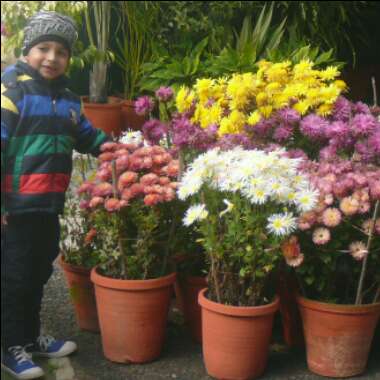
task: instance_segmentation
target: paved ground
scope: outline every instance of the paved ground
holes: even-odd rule
[[[201,347],[192,342],[178,315],[171,313],[171,320],[168,325],[167,340],[161,358],[152,363],[141,365],[121,365],[110,362],[103,357],[100,336],[96,334],[80,331],[76,325],[72,307],[62,272],[57,268],[46,289],[43,310],[43,320],[47,332],[58,337],[68,337],[73,339],[78,343],[79,351],[68,359],[39,362],[44,368],[47,375],[44,380],[157,380],[166,379],[189,380],[210,380],[203,365]],[[281,344],[281,328],[279,319],[276,319],[274,331],[275,341],[271,348],[267,369],[261,380],[315,380],[323,378],[309,372],[306,365],[305,356],[302,350],[288,351]],[[366,373],[354,378],[358,380],[371,380],[380,379],[380,344],[376,344],[372,349]],[[6,380],[11,378],[2,372],[1,379]]]

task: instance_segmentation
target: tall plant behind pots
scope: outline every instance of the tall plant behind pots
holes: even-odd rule
[[[117,48],[115,52],[115,64],[122,70],[124,93],[124,99],[122,109],[122,130],[129,129],[140,130],[145,120],[145,118],[135,112],[133,102],[137,94],[138,88],[138,83],[142,75],[141,66],[152,56],[152,46],[154,39],[153,32],[155,29],[153,24],[156,20],[159,8],[157,4],[153,2],[142,1],[144,2],[118,2],[118,11],[121,17],[119,36],[116,40]]]
[[[181,200],[190,199],[192,205],[187,211],[183,221],[185,225],[197,225],[209,265],[208,290],[203,290],[199,295],[199,301],[202,308],[202,327],[204,359],[208,373],[213,377],[231,379],[250,379],[260,376],[264,371],[266,364],[274,314],[280,303],[275,294],[273,275],[282,259],[280,248],[281,243],[296,227],[296,215],[303,210],[309,210],[314,206],[317,195],[310,187],[306,177],[300,176],[300,182],[293,181],[298,172],[299,160],[284,157],[283,152],[278,150],[268,153],[258,150],[245,150],[239,147],[234,149],[224,151],[213,149],[195,159],[189,166],[181,181],[178,193]],[[309,199],[303,202],[305,196]],[[287,210],[281,213],[277,210]]]
[[[114,59],[114,55],[109,49],[109,40],[111,24],[111,16],[112,2],[102,1],[96,1],[88,3],[85,14],[86,29],[90,43],[90,47],[88,50],[88,55],[93,62],[92,69],[90,73],[89,98],[83,98],[84,110],[85,115],[95,127],[102,129],[107,133],[112,134],[119,135],[121,131],[121,101],[108,98],[107,93],[107,74],[108,66]],[[93,14],[93,21],[91,18],[91,10]]]

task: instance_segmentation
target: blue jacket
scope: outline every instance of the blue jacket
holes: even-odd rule
[[[72,154],[73,148],[81,153],[90,153],[98,156],[100,145],[108,139],[102,130],[93,128],[82,113],[80,98],[67,89],[67,78],[63,76],[51,81],[45,80],[38,72],[26,63],[20,61],[8,68],[1,78],[1,170],[2,213],[15,214],[31,212],[63,213],[65,193],[69,184],[72,168]]]

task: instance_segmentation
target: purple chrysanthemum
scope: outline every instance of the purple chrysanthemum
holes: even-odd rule
[[[364,103],[359,101],[354,104],[353,105],[353,111],[358,114],[369,114],[371,113],[369,107]]]
[[[356,137],[363,137],[368,136],[372,132],[374,131],[376,127],[377,121],[372,115],[368,114],[362,114],[362,113],[354,116],[352,120],[350,125],[352,134]]]
[[[153,144],[158,144],[159,142],[164,136],[167,132],[167,126],[163,123],[156,119],[152,119],[146,122],[145,122],[142,128],[142,131],[146,140]]]
[[[329,124],[326,119],[314,114],[312,114],[307,116],[301,121],[300,125],[300,129],[301,133],[308,137],[312,139],[320,139],[324,137],[325,137],[326,130],[328,129],[329,125]]]
[[[333,118],[333,119],[341,121],[348,121],[351,115],[352,109],[352,104],[349,100],[342,96],[340,96],[336,101],[334,105]]]
[[[292,125],[300,121],[301,118],[299,113],[295,110],[291,108],[286,107],[286,108],[281,109],[277,112],[276,117],[277,119],[280,123],[288,125]]]
[[[337,149],[336,147],[332,145],[328,145],[328,146],[322,149],[319,154],[319,157],[321,161],[330,161],[336,159]]]
[[[162,102],[166,102],[170,101],[173,97],[173,91],[170,87],[166,87],[162,86],[155,92],[156,97]]]
[[[277,142],[285,141],[290,138],[291,134],[292,135],[292,128],[286,125],[280,125],[274,132],[273,136],[274,140],[279,141]]]
[[[154,102],[150,97],[146,96],[142,96],[137,99],[134,104],[135,110],[138,115],[147,115],[153,110],[154,106]]]
[[[252,142],[247,135],[243,134],[226,134],[221,137],[216,145],[219,147],[223,150],[229,150],[235,148],[236,146],[240,146],[244,148],[245,149],[251,149],[252,147]]]
[[[181,116],[174,119],[172,123],[173,142],[176,146],[181,147],[189,146],[193,137],[196,133],[199,128],[195,124],[191,123],[189,119],[183,116]]]
[[[368,145],[369,147],[374,153],[377,157],[378,160],[380,160],[380,126],[378,122],[378,128],[376,128],[376,130],[368,139]]]

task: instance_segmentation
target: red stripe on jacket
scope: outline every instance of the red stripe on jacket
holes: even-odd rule
[[[66,174],[58,173],[54,173],[50,174],[40,174],[20,175],[20,182],[19,193],[24,194],[35,194],[55,192],[65,192],[69,184],[70,176]]]

